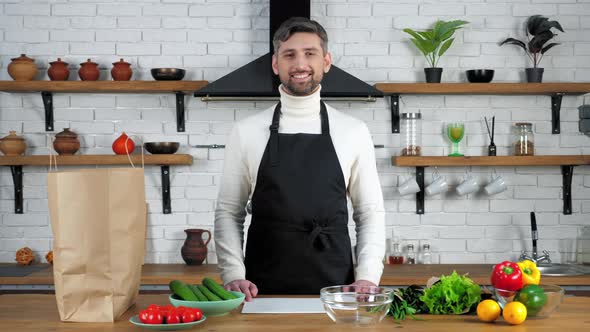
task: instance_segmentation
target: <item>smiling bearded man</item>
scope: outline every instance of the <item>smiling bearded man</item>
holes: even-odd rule
[[[383,268],[382,260],[385,252],[385,232],[383,198],[377,172],[372,139],[365,123],[327,106],[320,98],[322,76],[329,71],[333,59],[327,49],[328,38],[325,30],[317,22],[304,18],[291,18],[283,23],[273,37],[274,53],[271,67],[282,83],[279,87],[280,101],[276,106],[236,123],[227,142],[224,167],[215,215],[215,240],[218,263],[225,288],[245,293],[247,301],[258,294],[318,294],[322,287],[347,284],[370,286],[379,284]],[[353,219],[356,225],[356,253],[352,252],[348,228],[349,219],[347,197],[351,201],[354,212]],[[245,208],[250,199],[252,218],[243,255]],[[357,257],[357,267],[353,265],[352,255]]]

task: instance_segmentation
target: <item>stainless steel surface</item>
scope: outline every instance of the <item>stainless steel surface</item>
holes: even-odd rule
[[[575,264],[561,264],[556,263],[552,264],[539,264],[537,267],[541,273],[542,276],[570,276],[583,275],[590,274],[590,266],[581,265]]]
[[[534,262],[537,264],[544,262],[550,265],[551,261],[548,251],[544,250],[542,256],[538,256],[537,246],[538,236],[536,217],[534,212],[530,212],[531,225],[532,241],[532,251],[531,255],[526,254],[523,250],[520,257],[520,260],[529,260]]]

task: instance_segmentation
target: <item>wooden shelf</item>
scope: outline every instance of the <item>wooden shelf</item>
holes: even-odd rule
[[[552,134],[560,134],[560,112],[562,99],[563,95],[579,95],[590,93],[590,83],[580,83],[556,82],[554,83],[378,83],[374,86],[386,95],[390,95],[391,103],[392,133],[400,133],[399,98],[400,94],[429,94],[434,95],[439,94],[462,95],[551,95]]]
[[[392,163],[396,166],[405,166],[414,167],[421,166],[425,167],[430,166],[448,166],[452,167],[473,166],[551,166],[574,165],[590,165],[590,155],[540,155],[536,156],[471,156],[459,157],[437,156],[400,156],[392,157]]]
[[[375,84],[376,88],[386,94],[471,94],[492,95],[496,94],[501,95],[550,95],[557,94],[578,95],[590,93],[590,83],[582,83],[556,82],[554,83],[379,83]]]
[[[54,131],[53,102],[53,93],[59,92],[60,93],[174,93],[176,96],[176,106],[177,132],[185,132],[185,107],[184,98],[186,92],[193,92],[200,89],[209,83],[206,81],[23,81],[0,81],[0,91],[9,92],[40,92],[42,97],[45,110],[45,123],[46,131]]]
[[[536,156],[468,156],[460,157],[438,156],[396,156],[392,157],[392,164],[396,166],[404,167],[416,167],[416,180],[421,190],[416,195],[416,214],[423,214],[425,210],[424,179],[424,168],[431,166],[466,167],[467,166],[560,166],[562,171],[563,183],[563,214],[572,214],[571,187],[574,166],[583,165],[590,165],[590,155],[538,155]]]
[[[24,212],[23,207],[23,166],[47,166],[51,163],[49,155],[32,155],[28,156],[0,156],[0,166],[10,166],[14,185],[15,209],[15,214],[21,214]],[[163,214],[171,214],[170,177],[170,165],[190,165],[194,162],[192,156],[188,154],[168,154],[152,155],[143,155],[143,161],[144,165],[161,165],[162,190]],[[123,165],[130,166],[129,157],[125,155],[73,155],[69,156],[56,156],[54,161],[58,167],[64,166],[87,165]],[[130,157],[136,168],[142,166],[142,155],[131,155]]]
[[[70,156],[56,156],[57,167],[66,165],[70,166],[77,165],[130,165],[127,155],[74,155]],[[144,157],[144,165],[192,165],[193,159],[191,155],[187,154],[164,154],[156,155],[146,154]],[[5,166],[49,166],[49,155],[32,155],[28,156],[0,156],[0,165]],[[141,164],[141,155],[130,155],[131,159],[136,166]]]
[[[81,93],[164,93],[181,91],[186,92],[192,92],[200,89],[209,83],[205,81],[141,81],[136,81],[27,81],[23,82],[11,81],[0,81],[0,91],[11,92],[58,92]]]

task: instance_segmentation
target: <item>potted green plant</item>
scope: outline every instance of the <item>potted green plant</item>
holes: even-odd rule
[[[440,58],[450,47],[454,40],[453,36],[456,31],[469,22],[460,20],[448,21],[437,20],[432,28],[425,31],[417,31],[407,28],[402,30],[412,36],[411,40],[414,45],[421,51],[430,67],[424,69],[426,77],[426,81],[429,83],[440,83],[443,69],[436,67]]]
[[[501,45],[508,44],[516,45],[522,48],[533,63],[533,68],[526,68],[527,82],[542,82],[542,79],[544,68],[539,68],[538,66],[543,56],[548,50],[560,43],[552,43],[545,45],[548,42],[556,35],[551,31],[552,27],[562,32],[565,32],[558,21],[549,21],[549,19],[540,15],[533,15],[528,18],[525,25],[525,33],[527,38],[527,42],[512,38],[508,38],[499,44]]]

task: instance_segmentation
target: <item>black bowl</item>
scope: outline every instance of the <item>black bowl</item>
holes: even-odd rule
[[[475,69],[473,70],[467,70],[466,73],[467,78],[469,82],[474,83],[488,83],[492,81],[494,74],[494,70],[486,69]]]
[[[145,149],[152,154],[173,154],[178,151],[180,144],[177,142],[145,142],[144,145]]]
[[[174,68],[152,68],[151,73],[154,79],[157,80],[182,80],[185,75],[185,71],[184,69]]]

